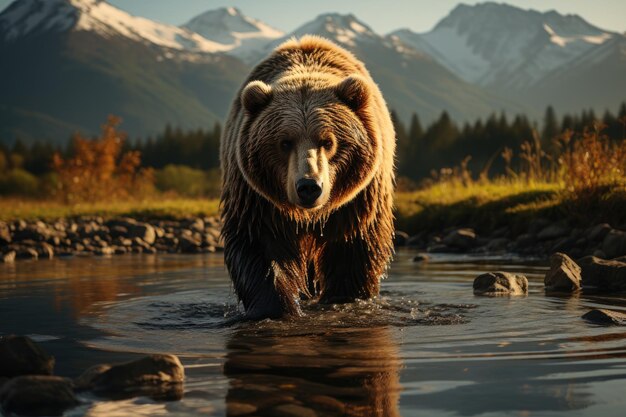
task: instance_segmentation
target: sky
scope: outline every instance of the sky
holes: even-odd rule
[[[418,32],[428,31],[441,19],[460,2],[455,0],[303,0],[124,0],[107,0],[112,4],[132,14],[145,17],[165,23],[179,25],[184,23],[194,16],[208,10],[226,6],[235,6],[248,16],[259,19],[278,29],[289,32],[321,13],[329,12],[352,13],[379,33],[384,34],[399,28],[408,28]],[[506,0],[501,2],[527,9],[533,9],[541,11],[555,10],[563,14],[578,14],[591,23],[601,28],[626,33],[626,0]],[[0,0],[0,10],[5,8],[13,0]],[[474,4],[479,2],[468,0],[464,4]]]

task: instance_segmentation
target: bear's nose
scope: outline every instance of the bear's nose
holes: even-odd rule
[[[302,205],[307,206],[312,206],[314,202],[318,199],[322,192],[322,188],[320,184],[314,179],[303,178],[298,180],[296,184],[296,190],[299,198]]]

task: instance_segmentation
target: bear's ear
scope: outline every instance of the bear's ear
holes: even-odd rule
[[[360,75],[350,75],[338,84],[335,88],[336,94],[338,98],[352,109],[352,110],[357,111],[363,108],[368,102],[370,95],[369,89],[365,80]]]
[[[241,96],[241,103],[245,110],[250,114],[256,114],[266,106],[270,101],[272,97],[272,88],[262,81],[257,80],[249,82],[242,91]]]

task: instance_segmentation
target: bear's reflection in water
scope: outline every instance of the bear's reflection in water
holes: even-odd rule
[[[227,416],[246,415],[269,416],[282,415],[353,416],[399,416],[398,405],[400,387],[399,380],[400,361],[396,344],[389,330],[385,327],[308,330],[299,331],[253,327],[237,330],[227,344],[228,353],[223,373],[230,379],[227,400]]]

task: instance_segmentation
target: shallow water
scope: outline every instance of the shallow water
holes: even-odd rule
[[[89,403],[66,413],[70,416],[238,415],[247,411],[250,415],[387,416],[440,415],[483,416],[574,415],[623,416],[626,409],[626,329],[592,325],[579,318],[591,307],[605,307],[626,310],[626,295],[604,296],[587,293],[567,297],[544,293],[542,282],[545,267],[527,260],[438,256],[428,264],[413,264],[411,252],[399,252],[378,300],[338,306],[305,305],[306,317],[288,321],[243,323],[220,255],[123,256],[110,258],[81,258],[0,265],[0,334],[28,334],[57,358],[56,374],[74,377],[93,364],[134,359],[144,353],[173,353],[180,356],[187,374],[182,401],[163,402],[144,397],[113,401],[84,397]],[[531,284],[529,296],[488,298],[472,295],[472,281],[481,271],[503,270],[527,274]]]

